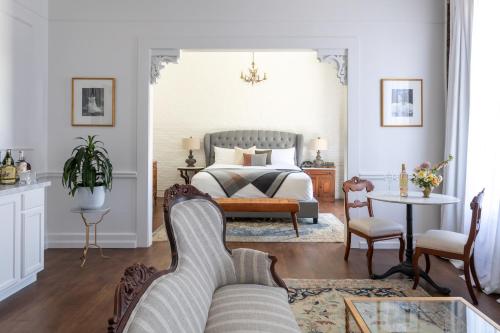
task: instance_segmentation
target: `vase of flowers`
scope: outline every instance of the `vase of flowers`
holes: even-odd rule
[[[440,162],[432,166],[430,162],[424,162],[415,168],[414,172],[411,179],[412,183],[413,183],[421,189],[422,189],[424,198],[429,198],[431,193],[434,188],[440,185],[443,179],[442,175],[440,173],[443,168],[447,166],[449,162],[453,159],[453,155],[449,155],[448,159]]]

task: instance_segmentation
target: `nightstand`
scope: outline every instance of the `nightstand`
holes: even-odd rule
[[[336,168],[313,168],[303,168],[303,171],[311,177],[313,186],[313,193],[315,198],[322,201],[335,201],[335,186]]]
[[[179,170],[181,178],[183,178],[185,182],[185,184],[190,184],[191,180],[191,179],[195,174],[204,169],[204,167],[189,167],[185,166],[187,167],[178,167],[177,170]]]

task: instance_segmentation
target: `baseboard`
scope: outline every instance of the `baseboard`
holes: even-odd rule
[[[134,233],[98,233],[97,240],[98,245],[104,248],[137,248],[137,235]],[[83,233],[47,233],[46,248],[81,248],[84,246],[85,234]],[[92,241],[92,235],[91,233],[91,243]]]
[[[374,247],[376,249],[398,249],[400,248],[400,244],[399,240],[386,240],[388,241],[383,241],[375,242]],[[362,239],[359,242],[359,248],[362,249],[367,249],[368,247],[366,240]],[[413,244],[414,242],[413,247],[415,246],[415,242],[416,236],[421,235],[419,234],[414,234],[413,237],[414,239]]]

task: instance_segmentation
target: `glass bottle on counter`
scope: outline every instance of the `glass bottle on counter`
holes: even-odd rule
[[[400,196],[403,197],[408,197],[408,174],[407,174],[405,165],[403,162],[402,166],[402,170],[400,176]]]
[[[19,153],[19,157],[17,163],[16,161],[16,166],[17,176],[19,177],[20,174],[24,172],[32,170],[31,169],[31,165],[25,160],[24,155],[24,151],[20,150]]]
[[[4,185],[8,185],[15,184],[16,180],[16,167],[14,166],[14,162],[12,158],[11,149],[7,150],[6,154],[2,162],[1,174],[1,178],[0,183]]]

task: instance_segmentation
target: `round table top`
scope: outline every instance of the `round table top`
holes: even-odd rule
[[[409,192],[407,197],[401,197],[399,192],[392,192],[374,191],[366,194],[367,198],[374,200],[402,204],[430,205],[438,205],[455,204],[461,201],[457,198],[452,196],[432,193],[429,198],[424,198],[422,192]]]

